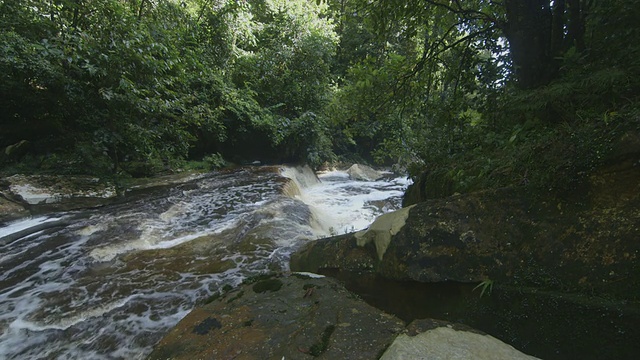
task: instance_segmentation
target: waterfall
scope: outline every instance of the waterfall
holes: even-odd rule
[[[318,177],[309,166],[304,166],[300,167],[286,167],[281,170],[281,175],[290,179],[296,184],[299,189],[308,188],[321,183],[320,179]]]

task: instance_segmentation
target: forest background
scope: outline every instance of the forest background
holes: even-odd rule
[[[359,161],[399,166],[415,177],[428,176],[447,193],[518,184],[544,189],[569,187],[602,163],[613,150],[613,144],[627,133],[640,131],[640,1],[604,0],[468,0],[71,0],[0,0],[0,166],[4,175],[19,173],[92,174],[107,177],[149,176],[189,165],[210,168],[258,160],[264,163],[304,162],[316,167],[339,161]]]

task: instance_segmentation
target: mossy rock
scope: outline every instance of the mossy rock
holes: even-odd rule
[[[360,241],[358,234],[350,234],[319,240],[306,245],[291,256],[291,270],[296,271],[320,272],[330,270],[375,272],[389,279],[428,282],[452,281],[477,283],[490,279],[500,284],[535,287],[550,290],[606,296],[622,300],[640,301],[640,243],[637,236],[640,223],[640,167],[635,165],[637,161],[626,160],[601,169],[590,177],[589,182],[571,192],[540,194],[521,187],[483,191],[424,201],[409,210],[404,226],[389,233],[391,238],[381,243]]]
[[[270,279],[266,280],[260,281],[254,284],[252,288],[254,292],[259,293],[267,292],[268,291],[273,292],[277,291],[281,289],[283,285],[282,281],[278,279]]]

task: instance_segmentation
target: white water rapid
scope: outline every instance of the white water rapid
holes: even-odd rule
[[[20,221],[0,228],[0,359],[143,359],[161,337],[196,305],[203,302],[226,284],[235,285],[247,277],[268,271],[287,271],[289,255],[304,243],[322,237],[366,228],[377,215],[399,208],[402,194],[408,184],[406,179],[389,177],[375,182],[353,181],[342,171],[327,172],[317,177],[307,169],[263,167],[254,167],[207,175],[180,185],[144,192],[122,203],[84,212],[59,213]]]

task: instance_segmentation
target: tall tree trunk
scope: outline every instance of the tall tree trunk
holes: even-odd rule
[[[566,21],[565,18],[565,12],[566,4],[565,0],[555,0],[553,8],[552,40],[551,47],[551,53],[555,56],[560,54],[564,49],[565,29],[564,29]]]
[[[532,89],[549,83],[557,75],[557,68],[552,51],[552,34],[553,16],[549,0],[505,0],[507,23],[504,31],[509,43],[513,64],[519,87],[526,89]]]
[[[567,30],[567,36],[566,38],[567,42],[566,47],[567,49],[573,46],[575,46],[577,50],[581,52],[585,49],[584,37],[585,27],[585,11],[586,6],[582,0],[567,0],[568,8],[568,12],[569,18]]]

